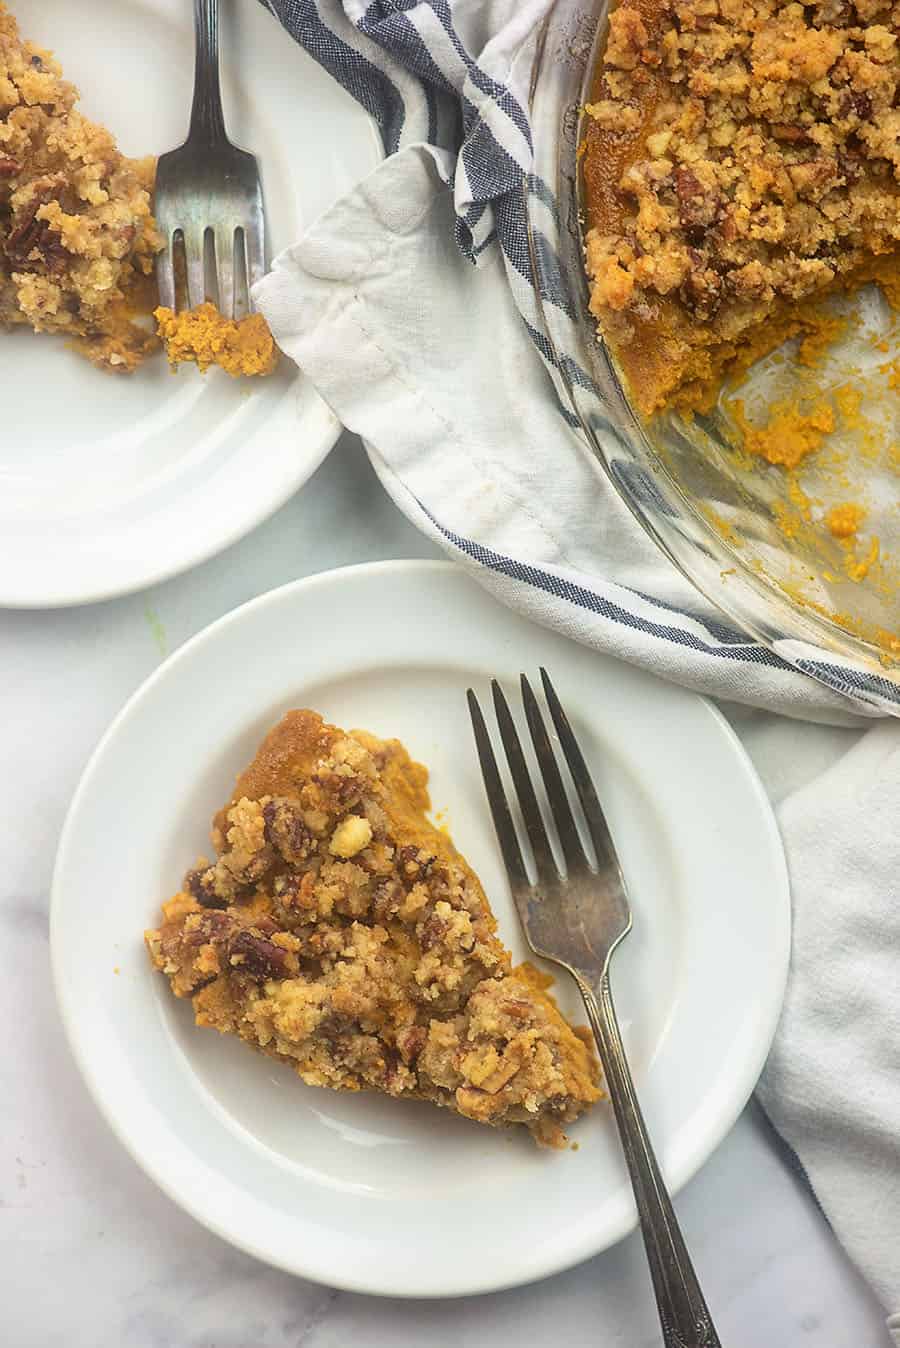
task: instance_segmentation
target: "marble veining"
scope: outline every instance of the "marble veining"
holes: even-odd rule
[[[0,982],[0,1095],[0,1287],[4,1288],[1,1340],[12,1348],[477,1348],[529,1348],[560,1343],[575,1348],[657,1348],[659,1336],[640,1244],[634,1237],[585,1265],[533,1286],[480,1298],[438,1302],[387,1300],[336,1292],[265,1267],[205,1231],[151,1184],[121,1147],[89,1099],[65,1044],[49,980],[47,906],[55,847],[67,804],[90,751],[116,711],[145,676],[190,635],[244,600],[295,577],[341,564],[385,557],[437,555],[383,495],[357,441],[347,435],[302,493],[246,540],[189,574],[140,595],[81,610],[0,614],[0,705],[4,706],[3,871],[0,877],[0,930],[6,975]],[[760,1111],[752,1103],[721,1147],[678,1200],[681,1214],[724,1345],[742,1348],[887,1348],[889,1341],[878,1305],[840,1250],[807,1192],[790,1171]],[[770,749],[770,717],[741,713],[733,718],[775,796],[845,748],[847,732],[797,725],[791,764]]]

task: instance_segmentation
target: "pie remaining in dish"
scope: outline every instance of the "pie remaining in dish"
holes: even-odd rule
[[[192,998],[197,1023],[238,1037],[291,1067],[310,1085],[346,1090],[376,1089],[395,1097],[423,1099],[494,1126],[521,1124],[543,1145],[564,1145],[563,1128],[599,1097],[598,1070],[586,1032],[571,1029],[548,994],[548,981],[528,965],[513,969],[480,882],[446,835],[428,820],[427,773],[396,740],[382,741],[363,731],[342,732],[311,711],[293,711],[269,733],[212,826],[217,861],[202,861],[186,875],[183,890],[163,906],[163,923],[145,936],[153,965],[166,975],[176,996]]]
[[[77,107],[77,88],[62,78],[60,67],[48,51],[20,38],[15,20],[0,0],[0,324],[27,324],[39,332],[56,332],[78,340],[79,349],[97,364],[114,371],[130,371],[158,344],[153,334],[130,321],[141,283],[151,276],[159,242],[151,212],[150,194],[154,172],[154,160],[129,160],[120,154],[110,133],[84,117]]]
[[[608,40],[595,77],[583,146],[587,269],[591,282],[591,308],[624,371],[633,403],[646,415],[668,404],[704,405],[722,377],[808,327],[811,303],[834,289],[850,289],[883,275],[900,236],[900,60],[897,9],[887,0],[817,0],[805,5],[774,0],[623,0],[610,15]]]

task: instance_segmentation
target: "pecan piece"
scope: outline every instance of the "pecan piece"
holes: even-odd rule
[[[813,143],[812,139],[805,128],[795,124],[773,123],[771,129],[773,138],[779,142],[793,144],[809,144]]]
[[[859,181],[863,171],[863,160],[861,155],[848,150],[839,150],[837,158],[839,171],[848,185],[852,185]]]
[[[327,771],[312,774],[311,781],[322,788],[332,799],[333,804],[346,810],[357,803],[362,792],[363,781],[356,773],[343,774]]]
[[[855,113],[861,122],[871,120],[873,109],[873,104],[870,95],[864,91],[848,90],[843,94],[839,107],[841,117],[847,117]]]
[[[427,1029],[422,1026],[415,1025],[399,1032],[397,1036],[397,1045],[402,1059],[405,1065],[409,1066],[417,1060],[427,1040]]]
[[[180,929],[177,939],[184,948],[198,948],[204,945],[224,942],[232,929],[232,919],[226,914],[214,911],[188,914]]]
[[[440,943],[449,929],[449,922],[433,912],[422,925],[419,938],[421,949],[426,952]]]
[[[267,803],[263,809],[266,839],[287,862],[297,865],[307,858],[314,844],[314,839],[305,822],[302,811],[297,805],[286,799],[276,798]]]
[[[4,244],[4,251],[11,260],[17,261],[25,259],[33,246],[33,241],[39,235],[41,222],[36,221],[37,210],[41,204],[40,200],[35,200],[24,213],[18,224],[11,229]]]
[[[0,157],[0,178],[6,178],[13,177],[21,171],[22,166],[13,159],[8,157]]]
[[[738,229],[733,210],[728,208],[720,215],[717,225],[719,235],[723,243],[732,243],[737,237],[738,233]]]
[[[235,873],[236,877],[242,885],[247,886],[254,885],[267,874],[273,863],[273,856],[265,848],[260,850],[255,856]]]
[[[679,167],[674,173],[674,183],[678,206],[680,222],[690,241],[696,243],[702,242],[707,229],[713,224],[721,203],[714,193],[709,192],[690,169]]]
[[[836,160],[831,158],[820,158],[793,164],[788,168],[788,174],[795,189],[799,196],[818,195],[831,187],[840,175],[840,169]]]
[[[294,919],[313,912],[316,906],[315,890],[316,878],[314,871],[308,870],[304,874],[290,873],[277,876],[273,885],[273,898],[283,911]]]
[[[64,266],[69,254],[62,244],[59,234],[50,228],[47,222],[37,219],[37,211],[43,203],[38,199],[29,207],[20,223],[11,230],[6,240],[4,250],[9,260],[20,270],[28,270],[33,266],[32,253],[37,252],[50,272],[59,270]]]
[[[354,1025],[352,1017],[336,1011],[330,1010],[324,1014],[318,1023],[315,1032],[317,1037],[327,1040],[334,1046],[339,1039],[347,1036],[351,1031]]]
[[[227,899],[217,894],[215,888],[215,870],[211,867],[198,867],[187,872],[184,878],[184,888],[205,907],[211,909],[225,909],[229,903]]]
[[[237,933],[229,945],[229,963],[235,971],[246,974],[255,980],[282,979],[290,977],[297,972],[297,961],[290,951],[250,929]]]
[[[398,867],[404,875],[415,881],[427,876],[432,872],[437,859],[436,857],[413,845],[404,845],[397,849],[397,859]]]
[[[865,92],[854,91],[852,97],[854,108],[860,120],[868,120],[872,117],[873,109],[873,105],[872,100],[869,94]]]

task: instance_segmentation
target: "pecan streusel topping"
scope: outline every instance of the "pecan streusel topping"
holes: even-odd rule
[[[0,0],[0,325],[28,325],[40,332],[56,332],[78,339],[78,348],[100,367],[128,373],[158,344],[155,335],[130,322],[130,305],[142,280],[150,277],[159,241],[151,212],[150,195],[155,169],[154,160],[130,160],[121,155],[111,134],[82,115],[77,106],[78,90],[62,77],[60,67],[49,51],[20,38],[15,20]]]
[[[271,731],[212,827],[217,859],[189,870],[183,890],[163,907],[163,925],[145,935],[153,964],[167,976],[177,997],[191,997],[198,1023],[238,1037],[292,1066],[307,1084],[352,1090],[377,1089],[393,1096],[427,1099],[485,1124],[523,1124],[543,1144],[562,1145],[563,1127],[599,1097],[596,1062],[583,1037],[565,1022],[536,970],[513,968],[478,879],[447,838],[428,821],[427,773],[396,740],[381,741],[361,730],[346,734],[309,711],[294,711]]]
[[[679,395],[690,402],[736,358],[749,333],[769,323],[774,346],[802,325],[801,304],[836,287],[852,287],[873,274],[872,261],[895,251],[900,231],[900,109],[898,104],[900,7],[887,0],[819,0],[805,5],[767,0],[624,0],[610,15],[610,31],[590,104],[585,150],[587,216],[586,261],[591,283],[591,308],[624,367],[636,404],[647,414]]]

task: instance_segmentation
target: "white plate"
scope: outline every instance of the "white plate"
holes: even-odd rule
[[[765,1058],[782,1000],[789,946],[789,897],[779,836],[763,790],[733,732],[709,703],[524,622],[447,563],[399,562],[348,568],[295,583],[249,603],[193,639],[149,679],[114,722],[84,774],[63,831],[51,905],[53,966],[63,1018],[78,1062],[102,1111],[133,1156],[167,1193],[215,1232],[264,1260],[304,1276],[355,1290],[407,1296],[442,1296],[484,1291],[536,1279],[599,1252],[630,1230],[636,1217],[611,1115],[602,1104],[572,1129],[579,1150],[543,1153],[527,1137],[494,1132],[423,1104],[314,1089],[241,1043],[193,1026],[191,1011],[149,967],[140,936],[207,841],[207,822],[267,728],[291,707],[312,706],[340,724],[398,736],[432,769],[432,799],[485,884],[505,939],[519,958],[525,955],[485,803],[467,716],[465,688],[547,665],[592,767],[618,843],[633,902],[634,930],[614,959],[613,978],[627,1048],[664,1170],[676,1190],[695,1172],[731,1126],[751,1091]],[[579,1015],[570,986],[559,987],[566,1008]]]
[[[338,436],[339,422],[289,360],[267,381],[234,381],[216,369],[204,377],[189,366],[172,375],[162,357],[152,360],[130,378],[117,378],[96,370],[57,339],[23,330],[0,335],[0,377],[3,387],[3,432],[0,438],[0,605],[34,607],[89,602],[149,585],[197,563],[236,540],[276,509],[311,475]],[[256,1],[223,6],[223,90],[229,129],[236,142],[254,150],[261,162],[273,253],[295,241],[305,225],[377,164],[382,153],[374,124],[350,97],[304,53]],[[192,85],[193,49],[190,3],[178,0],[18,0],[14,8],[24,35],[54,49],[66,73],[81,89],[84,112],[110,126],[126,154],[162,153],[184,139]]]

